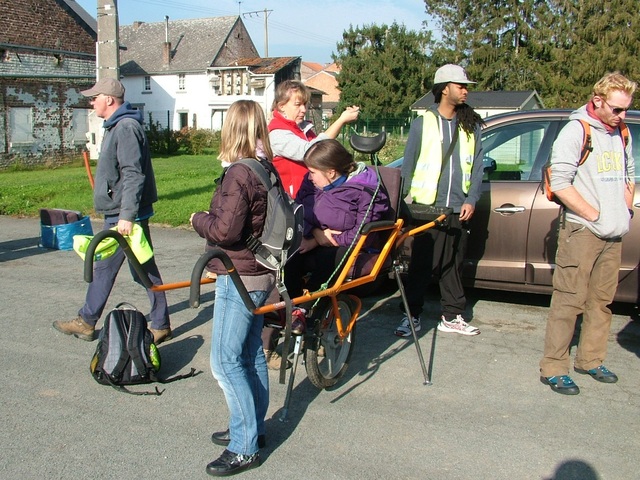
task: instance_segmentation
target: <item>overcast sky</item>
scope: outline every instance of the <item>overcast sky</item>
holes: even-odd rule
[[[243,20],[260,55],[265,57],[265,8],[267,12],[268,56],[301,56],[303,61],[329,63],[343,32],[351,25],[355,27],[373,24],[391,24],[395,21],[406,26],[408,30],[422,30],[422,23],[426,18],[424,0],[317,0],[313,1],[267,0],[245,0],[241,2],[230,0],[118,0],[119,24],[130,25],[136,20],[148,22],[163,22],[166,14],[173,20],[211,17],[242,14]],[[95,18],[98,0],[75,0]]]

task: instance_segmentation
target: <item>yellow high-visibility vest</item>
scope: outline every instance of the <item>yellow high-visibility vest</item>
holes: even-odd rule
[[[410,195],[414,202],[427,205],[433,204],[436,199],[438,182],[441,174],[443,150],[441,120],[433,111],[426,111],[423,115],[423,125],[420,154],[415,169],[410,189]],[[468,193],[471,183],[471,174],[475,152],[475,135],[469,134],[458,125],[459,134],[458,140],[460,163],[462,174],[462,192]]]

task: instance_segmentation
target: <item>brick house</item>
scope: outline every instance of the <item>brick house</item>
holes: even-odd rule
[[[312,63],[302,62],[306,65],[307,77],[302,79],[306,86],[312,89],[319,90],[322,94],[321,115],[325,129],[330,122],[331,117],[336,113],[336,109],[340,99],[341,92],[338,87],[337,76],[340,70],[335,63],[330,64],[326,66],[322,66],[316,63]]]
[[[22,0],[17,2],[0,1],[0,67],[0,168],[14,163],[17,157],[26,163],[60,160],[82,149],[87,141],[89,102],[78,92],[95,82],[95,43],[97,39],[96,21],[73,0]]]

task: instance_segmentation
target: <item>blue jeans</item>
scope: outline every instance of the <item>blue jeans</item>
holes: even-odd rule
[[[263,316],[254,314],[246,308],[235,286],[228,275],[218,275],[216,282],[216,289],[213,318],[210,363],[213,375],[223,391],[230,413],[229,427],[231,441],[227,449],[235,453],[248,455],[258,452],[257,436],[265,433],[264,421],[269,403],[269,383],[265,356],[262,346],[261,333],[263,325]],[[269,291],[254,291],[249,293],[256,306],[264,305]]]

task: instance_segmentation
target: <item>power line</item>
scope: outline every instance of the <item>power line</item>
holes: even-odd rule
[[[126,0],[129,4],[134,3],[145,4],[157,6],[163,6],[175,8],[179,8],[182,10],[197,13],[210,14],[222,16],[236,15],[228,10],[223,10],[200,6],[196,6],[191,3],[180,2],[176,2],[172,0]],[[305,29],[293,27],[290,25],[271,20],[270,18],[269,26],[275,30],[293,35],[296,39],[313,40],[326,45],[335,45],[337,40],[323,35],[312,33]],[[244,14],[253,12],[245,12],[241,14],[249,23],[257,23],[258,20],[249,16],[249,18],[245,18]]]
[[[311,33],[307,30],[301,29],[295,27],[271,20],[269,24],[273,29],[293,35],[297,41],[304,40],[313,40],[319,42],[319,43],[335,45],[337,41],[329,37],[317,34]],[[255,18],[250,17],[246,19],[248,23],[253,23],[259,21]]]

